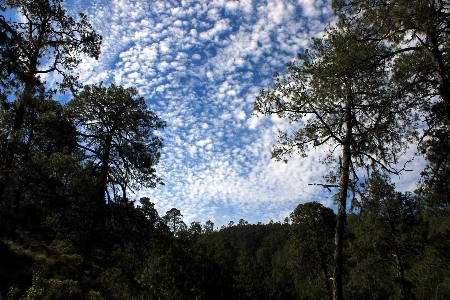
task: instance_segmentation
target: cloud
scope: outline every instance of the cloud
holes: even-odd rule
[[[301,5],[303,9],[303,14],[310,17],[313,17],[319,14],[320,12],[320,8],[323,4],[323,1],[317,0],[299,0],[299,2]]]
[[[136,87],[155,112],[168,122],[167,128],[158,132],[164,139],[164,146],[157,172],[164,178],[166,185],[139,191],[135,197],[150,196],[161,215],[174,206],[180,209],[187,224],[195,220],[203,222],[210,219],[218,226],[243,218],[253,223],[283,220],[299,203],[316,200],[331,206],[333,194],[317,186],[308,186],[312,182],[322,182],[322,177],[329,169],[318,161],[324,154],[323,150],[311,149],[308,158],[292,157],[287,164],[271,160],[270,152],[277,139],[278,130],[293,130],[295,126],[281,119],[253,116],[253,103],[260,89],[273,85],[272,73],[283,71],[286,63],[294,59],[299,51],[308,45],[312,36],[321,36],[331,16],[331,1],[311,1],[283,0],[253,1],[249,0],[231,1],[220,0],[204,1],[185,0],[179,1],[93,1],[83,1],[82,11],[86,12],[96,29],[103,37],[102,53],[99,60],[84,60],[80,70],[80,78],[88,84],[100,80]],[[70,9],[75,14],[81,9],[74,4]]]
[[[276,24],[281,24],[285,19],[289,19],[289,17],[291,13],[291,11],[287,9],[286,8],[283,1],[269,1],[268,5],[267,6],[269,19],[275,23]]]
[[[203,147],[208,144],[211,143],[211,139],[210,138],[206,138],[208,139],[201,140],[196,143],[197,146],[202,147]]]

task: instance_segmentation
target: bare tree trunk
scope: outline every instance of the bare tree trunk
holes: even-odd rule
[[[336,300],[343,300],[343,280],[342,276],[343,270],[343,248],[344,230],[346,219],[346,208],[347,194],[349,182],[349,177],[351,158],[352,121],[351,104],[351,91],[349,88],[346,104],[346,128],[345,139],[342,144],[342,150],[341,175],[339,191],[338,208],[336,228],[335,239],[334,270],[333,286],[334,298]]]

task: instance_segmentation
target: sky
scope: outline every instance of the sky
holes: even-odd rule
[[[286,63],[295,59],[298,53],[308,46],[312,37],[322,37],[327,24],[333,21],[330,0],[241,0],[237,1],[215,0],[208,1],[138,0],[72,0],[65,3],[69,14],[85,13],[96,31],[103,36],[102,52],[99,60],[85,59],[78,70],[83,84],[103,82],[137,88],[154,112],[167,122],[167,128],[156,133],[164,138],[164,146],[157,170],[166,183],[154,189],[140,189],[134,197],[149,197],[161,215],[173,207],[178,208],[183,215],[185,223],[213,221],[217,227],[244,219],[250,223],[284,221],[299,203],[314,201],[333,207],[333,194],[319,186],[307,185],[311,183],[324,183],[323,176],[330,170],[319,162],[328,149],[311,149],[307,158],[294,156],[286,163],[273,161],[270,157],[272,146],[277,141],[278,131],[292,130],[300,126],[275,117],[254,116],[253,104],[260,90],[273,84],[272,73],[284,71]],[[401,190],[413,190],[422,162],[417,158],[407,167],[415,171],[393,179]],[[412,147],[404,158],[411,158],[416,148]]]

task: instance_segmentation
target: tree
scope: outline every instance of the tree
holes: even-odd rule
[[[214,230],[214,224],[211,220],[207,220],[209,221],[206,221],[205,225],[203,225],[202,233],[207,234],[209,234],[213,232]]]
[[[62,6],[62,0],[8,0],[2,2],[0,8],[3,12],[7,8],[17,11],[20,15],[19,21],[6,20],[4,16],[0,16],[0,34],[2,38],[0,44],[0,54],[2,58],[0,65],[0,77],[1,98],[3,110],[2,122],[1,143],[1,166],[3,171],[0,177],[0,197],[4,202],[3,195],[6,187],[13,179],[11,172],[21,163],[16,161],[22,157],[23,144],[27,142],[27,138],[23,129],[27,114],[36,107],[36,95],[43,94],[44,86],[41,76],[55,72],[63,78],[59,83],[61,90],[71,87],[79,86],[76,80],[77,78],[72,72],[80,63],[82,55],[98,58],[100,52],[101,36],[96,33],[88,22],[86,15],[80,14],[78,21],[68,16]]]
[[[333,211],[317,202],[310,202],[303,204],[299,204],[291,214],[292,221],[290,243],[294,250],[292,262],[292,266],[297,285],[304,287],[302,294],[314,295],[315,299],[332,299],[332,292],[330,282],[333,258],[333,243],[335,219],[335,215]]]
[[[397,86],[399,97],[420,112],[426,125],[419,147],[422,154],[431,153],[426,158],[433,160],[423,173],[424,177],[423,183],[440,186],[446,185],[448,152],[446,144],[450,127],[450,4],[448,0],[434,1],[415,0],[373,1],[334,0],[333,7],[340,20],[352,27],[364,26],[368,28],[364,35],[355,40],[355,48],[369,40],[374,40],[390,46],[387,52],[382,55],[378,55],[376,59],[381,63],[392,66],[392,73],[390,84]]]
[[[78,148],[85,150],[85,154],[82,158],[83,162],[92,161],[94,169],[102,184],[102,193],[106,194],[108,201],[118,200],[120,196],[123,202],[127,200],[127,190],[134,191],[141,186],[152,187],[163,183],[162,179],[156,175],[155,167],[159,160],[162,143],[162,139],[154,135],[155,130],[165,128],[165,123],[148,108],[144,98],[137,96],[137,91],[133,88],[125,88],[113,85],[106,87],[101,84],[87,86],[72,100],[66,104],[66,112],[75,124],[79,138]]]
[[[248,221],[247,221],[242,218],[239,220],[237,227],[238,226],[243,226],[248,225]]]
[[[183,215],[181,214],[180,210],[176,209],[177,208],[173,208],[168,211],[167,211],[165,216],[163,218],[173,233],[175,234],[181,229],[186,226],[182,220]]]
[[[400,96],[406,100],[424,102],[428,101],[432,107],[435,103],[435,96],[439,97],[444,109],[444,113],[447,125],[450,126],[450,53],[449,49],[450,41],[450,3],[446,0],[429,1],[421,0],[398,0],[390,1],[378,0],[374,1],[370,0],[333,0],[334,11],[339,16],[341,21],[353,27],[364,26],[368,28],[363,35],[355,40],[355,46],[370,40],[391,45],[389,51],[377,56],[378,61],[385,63],[393,62],[393,72],[392,83],[402,86],[402,92]]]
[[[146,197],[142,197],[139,201],[142,205],[137,207],[144,215],[153,227],[157,228],[161,227],[163,220],[164,219],[160,218],[159,214],[155,207],[155,204],[150,201],[150,198]]]
[[[28,108],[21,131],[23,140],[19,143],[15,143],[14,157],[4,163],[0,173],[0,191],[2,178],[9,178],[10,175],[15,174],[3,187],[0,205],[0,212],[5,225],[9,230],[10,234],[15,234],[17,224],[26,225],[28,230],[41,228],[40,224],[46,216],[43,211],[51,212],[63,197],[59,188],[67,183],[70,171],[66,170],[65,177],[56,176],[55,171],[50,169],[48,165],[54,165],[52,160],[57,160],[64,165],[68,163],[77,164],[74,158],[75,151],[76,132],[72,124],[63,111],[62,104],[52,99],[50,94],[41,89],[39,93],[33,97],[33,106]],[[6,130],[1,132],[6,134],[8,125],[14,115],[7,109],[0,112],[0,127]],[[0,142],[0,161],[7,158],[8,144]]]
[[[357,180],[357,170],[378,166],[388,172],[399,173],[395,166],[400,155],[407,147],[407,137],[414,136],[415,119],[410,108],[397,99],[396,91],[389,90],[389,68],[375,60],[366,58],[384,54],[387,48],[376,41],[368,41],[357,48],[353,47],[353,42],[366,28],[346,28],[344,23],[339,23],[335,29],[330,29],[325,39],[314,39],[311,50],[298,55],[298,62],[292,62],[287,65],[287,73],[285,77],[274,74],[275,83],[272,89],[262,91],[255,101],[255,109],[258,113],[266,115],[275,114],[294,123],[300,123],[300,128],[291,135],[281,132],[277,143],[272,152],[272,158],[287,161],[287,157],[295,153],[305,156],[308,146],[316,147],[328,146],[329,153],[324,162],[329,163],[337,163],[338,171],[329,174],[328,180],[332,182],[339,180],[338,211],[336,224],[334,281],[334,299],[342,299],[342,277],[343,241],[348,187],[354,184],[349,179]],[[336,149],[341,149],[337,160]]]
[[[163,180],[156,175],[155,167],[158,162],[162,145],[162,140],[153,134],[155,130],[163,128],[165,124],[150,110],[142,97],[138,97],[136,89],[112,85],[106,88],[103,84],[85,86],[82,91],[66,104],[64,108],[65,112],[76,128],[77,138],[77,146],[81,153],[78,158],[84,168],[91,171],[92,182],[96,192],[90,197],[91,203],[96,209],[105,208],[105,196],[111,212],[123,215],[123,210],[116,207],[113,202],[126,208],[129,204],[127,194],[129,190],[134,191],[142,186],[153,187]],[[114,217],[110,215],[103,219],[98,217],[94,214],[90,213],[87,218],[88,230],[84,239],[83,269],[86,274],[90,274],[92,255],[99,225],[109,219],[114,221]]]
[[[101,36],[96,33],[88,22],[86,15],[80,13],[78,21],[68,15],[63,6],[63,0],[5,0],[0,8],[3,12],[6,8],[14,10],[19,14],[19,21],[6,20],[2,15],[0,19],[0,31],[3,37],[1,46],[2,56],[2,87],[7,87],[9,83],[15,82],[14,87],[23,86],[23,94],[28,93],[25,97],[31,96],[34,88],[41,83],[40,75],[55,72],[62,76],[62,81],[58,83],[62,89],[79,86],[76,75],[72,73],[81,61],[81,56],[86,55],[97,59],[100,53]],[[20,103],[18,107],[27,105],[26,101],[31,99],[19,99],[26,103]],[[17,110],[26,109],[24,107]],[[17,118],[22,117],[18,114]]]
[[[196,221],[192,222],[189,228],[188,229],[189,234],[193,236],[197,236],[201,234],[202,232],[202,226],[200,222]]]

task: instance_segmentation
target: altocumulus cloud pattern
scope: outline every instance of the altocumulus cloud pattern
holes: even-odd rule
[[[333,22],[330,0],[270,0],[210,1],[126,0],[100,1],[73,0],[66,3],[67,10],[73,15],[82,12],[86,13],[94,27],[104,38],[100,60],[85,60],[80,69],[80,78],[86,85],[100,81],[136,87],[155,112],[168,123],[168,127],[157,134],[163,136],[165,143],[158,171],[167,184],[154,189],[137,191],[136,197],[149,196],[161,214],[173,207],[180,209],[186,222],[212,220],[218,226],[243,218],[251,223],[283,220],[299,203],[316,200],[328,206],[332,204],[332,194],[316,186],[307,186],[312,182],[323,182],[322,176],[328,171],[319,161],[325,150],[312,150],[308,158],[293,157],[287,164],[270,160],[271,147],[276,142],[278,130],[289,130],[290,124],[281,119],[253,116],[253,102],[261,89],[271,86],[273,71],[283,72],[285,64],[295,58],[298,52],[307,47],[312,37],[322,37],[327,23]]]

